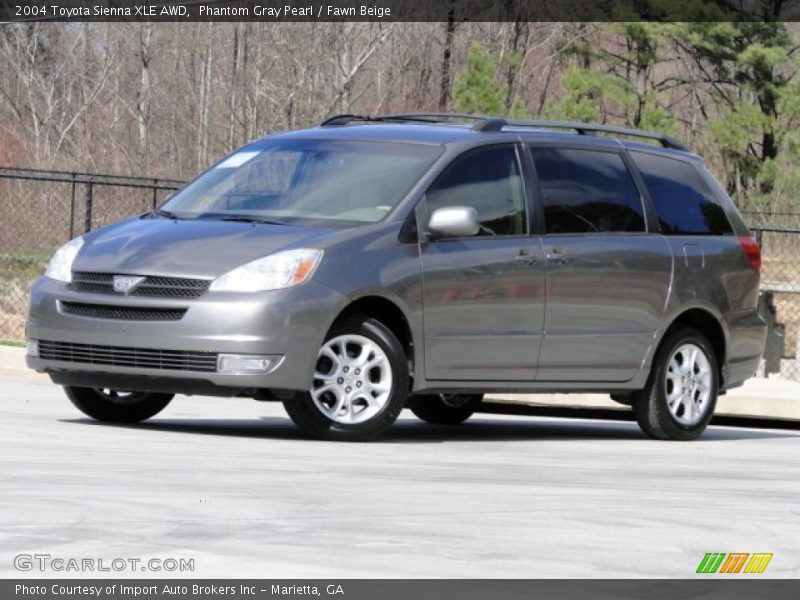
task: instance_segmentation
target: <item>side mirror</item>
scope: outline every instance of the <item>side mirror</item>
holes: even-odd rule
[[[433,236],[440,237],[459,237],[476,235],[480,229],[480,225],[477,212],[474,208],[463,206],[453,206],[436,209],[431,215],[428,222],[428,230]]]

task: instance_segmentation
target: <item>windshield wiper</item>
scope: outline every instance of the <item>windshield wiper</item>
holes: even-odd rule
[[[275,225],[285,225],[285,223],[264,219],[259,217],[245,216],[225,216],[218,219],[222,221],[234,222],[253,223]]]
[[[181,218],[174,213],[168,210],[162,209],[155,209],[149,214],[156,215],[175,220],[180,220]]]

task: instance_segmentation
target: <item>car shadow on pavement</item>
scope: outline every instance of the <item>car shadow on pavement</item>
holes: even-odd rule
[[[466,423],[456,426],[441,426],[412,421],[397,422],[379,441],[392,443],[452,441],[474,442],[479,441],[513,440],[528,441],[540,440],[557,441],[592,440],[641,440],[657,443],[646,436],[635,423],[612,421],[541,418],[500,420],[496,418],[486,419],[477,414]],[[702,443],[717,441],[795,437],[791,434],[768,430],[754,430],[711,426],[698,441]]]
[[[636,424],[628,422],[545,418],[490,418],[478,414],[466,423],[455,426],[432,425],[410,418],[402,418],[381,437],[370,443],[427,443],[533,440],[566,441],[594,439],[601,440],[648,440]],[[210,419],[156,418],[140,424],[112,424],[83,419],[63,419],[64,423],[97,427],[114,427],[147,431],[252,438],[299,440],[306,439],[287,418],[265,416],[252,419]],[[796,437],[792,434],[777,431],[711,426],[697,442],[704,443],[718,441]]]

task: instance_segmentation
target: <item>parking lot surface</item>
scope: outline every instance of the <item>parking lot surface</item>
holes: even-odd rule
[[[131,427],[95,423],[74,410],[60,389],[41,378],[4,376],[0,380],[0,528],[0,576],[62,576],[66,573],[16,572],[12,562],[19,553],[44,553],[63,558],[194,558],[194,577],[692,577],[705,552],[770,552],[775,555],[763,576],[796,577],[800,574],[800,441],[799,431],[711,427],[699,441],[680,444],[647,440],[634,423],[483,415],[454,428],[430,426],[405,413],[386,437],[369,444],[324,443],[301,438],[277,404],[249,400],[179,397],[153,421]]]

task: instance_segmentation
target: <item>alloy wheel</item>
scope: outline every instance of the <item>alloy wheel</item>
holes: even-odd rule
[[[351,334],[335,337],[325,342],[318,354],[311,396],[318,409],[330,420],[342,424],[355,424],[365,422],[380,413],[388,401],[392,388],[392,371],[388,356],[380,346],[372,340],[361,335]]]
[[[712,391],[712,374],[709,360],[702,348],[692,343],[686,343],[679,346],[673,353],[668,363],[665,380],[667,406],[673,418],[682,425],[691,426],[696,424],[704,418],[709,407]]]

